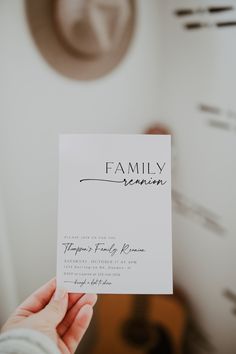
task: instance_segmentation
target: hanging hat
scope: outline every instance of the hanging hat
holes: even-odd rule
[[[62,74],[73,79],[84,80],[89,80],[98,78],[108,73],[120,62],[127,50],[134,30],[135,14],[135,0],[26,0],[26,11],[31,31],[36,44],[44,58],[51,66]]]

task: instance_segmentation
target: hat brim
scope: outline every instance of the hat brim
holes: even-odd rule
[[[72,52],[60,38],[56,30],[53,18],[53,12],[54,0],[25,0],[26,12],[30,29],[33,37],[38,48],[43,56],[50,65],[60,73],[72,79],[83,80],[91,80],[96,79],[109,73],[117,66],[127,51],[134,31],[136,14],[135,0],[130,0],[131,12],[131,16],[126,29],[126,32],[119,46],[114,50],[96,58],[86,58]]]

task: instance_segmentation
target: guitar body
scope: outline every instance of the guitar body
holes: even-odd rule
[[[96,309],[97,329],[97,339],[91,354],[140,354],[144,353],[151,354],[155,353],[160,354],[179,354],[183,353],[183,341],[187,318],[187,312],[182,301],[179,297],[172,295],[100,295]],[[134,307],[134,303],[138,301],[140,306],[145,300],[145,307],[139,306]],[[158,352],[159,347],[164,348]]]

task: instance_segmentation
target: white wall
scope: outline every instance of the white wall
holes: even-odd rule
[[[149,122],[158,119],[159,59],[159,42],[158,3],[154,0],[138,1],[138,13],[136,33],[128,54],[119,66],[110,75],[93,82],[82,82],[69,80],[51,69],[40,55],[31,37],[26,21],[23,1],[15,0],[0,0],[0,38],[1,52],[0,61],[1,79],[0,83],[1,97],[0,113],[1,119],[1,171],[8,230],[8,236],[11,246],[19,299],[23,299],[30,292],[55,274],[56,243],[57,191],[57,139],[59,133],[90,132],[141,132]]]
[[[161,0],[162,56],[161,64],[162,70],[161,115],[172,127],[177,153],[177,161],[174,179],[174,213],[173,217],[174,269],[174,279],[184,290],[190,302],[191,314],[194,318],[194,326],[204,337],[208,345],[199,339],[199,335],[195,345],[197,353],[235,354],[236,350],[236,259],[235,255],[236,243],[236,224],[235,220],[236,202],[236,190],[235,186],[236,174],[236,69],[236,27],[222,28],[213,27],[190,31],[183,28],[184,23],[197,21],[211,23],[219,21],[236,20],[236,11],[213,15],[208,13],[181,18],[175,17],[174,12],[177,8],[196,8],[217,5],[236,5],[234,1]],[[210,113],[197,108],[202,104],[219,109],[219,113]]]

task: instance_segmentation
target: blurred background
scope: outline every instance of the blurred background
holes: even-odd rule
[[[146,298],[150,311],[143,321],[155,323],[157,336],[152,348],[146,348],[140,338],[141,328],[134,334],[124,333],[124,322],[133,316],[135,296],[101,296],[97,305],[96,317],[80,349],[79,353],[197,353],[236,354],[236,236],[236,191],[235,187],[236,169],[236,2],[232,0],[155,0],[113,1],[108,11],[105,0],[101,1],[103,7],[96,9],[97,1],[54,1],[60,10],[49,0],[0,0],[0,92],[1,96],[0,113],[0,321],[1,325],[15,306],[36,288],[55,275],[56,265],[58,150],[58,133],[171,133],[173,142],[173,244],[175,292],[173,296],[158,296]],[[80,29],[89,28],[87,23],[77,28],[78,37],[67,37],[68,30],[77,20],[70,3],[80,3],[94,3],[97,16],[101,19],[103,11],[122,20],[117,30],[117,38],[106,37],[106,27],[89,34],[91,44],[80,38]],[[77,38],[83,45],[77,47]]]

